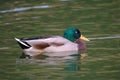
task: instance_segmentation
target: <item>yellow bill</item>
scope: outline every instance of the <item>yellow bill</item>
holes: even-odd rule
[[[78,39],[86,41],[90,41],[90,40],[82,35],[80,35],[82,36]]]

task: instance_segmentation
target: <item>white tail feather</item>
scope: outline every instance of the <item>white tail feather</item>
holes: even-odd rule
[[[25,46],[29,47],[29,46],[20,40],[21,39],[16,38],[14,39]]]

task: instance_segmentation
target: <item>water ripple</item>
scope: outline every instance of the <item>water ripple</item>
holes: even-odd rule
[[[89,38],[89,40],[96,40],[105,39],[109,39],[120,38],[119,34],[118,36],[114,36],[102,37],[93,38]]]
[[[28,10],[33,9],[41,9],[39,8],[43,9],[50,8],[52,7],[49,5],[40,5],[42,6],[38,6],[26,7],[15,8],[13,9],[0,11],[0,13],[15,12],[19,12]]]

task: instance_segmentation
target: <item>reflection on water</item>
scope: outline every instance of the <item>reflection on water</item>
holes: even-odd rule
[[[20,59],[16,60],[16,70],[21,73],[21,72],[24,74],[21,76],[31,80],[35,79],[38,80],[59,80],[60,77],[60,80],[70,79],[68,80],[70,80],[71,76],[73,76],[73,73],[71,72],[76,71],[80,71],[80,56],[78,55],[72,55],[70,56],[48,56],[50,57],[46,56],[47,57],[43,56],[43,57],[45,58],[41,58],[42,56],[40,57],[29,59]]]
[[[38,6],[26,7],[15,8],[10,10],[6,10],[0,11],[0,13],[13,12],[19,12],[28,10],[33,9],[38,9],[42,8],[40,9],[50,8],[52,6],[46,5],[40,5],[42,6]]]
[[[120,38],[120,36],[118,35],[114,36],[111,36],[103,37],[91,38],[87,38],[90,40],[98,40],[105,39],[109,39]]]
[[[70,0],[59,0],[62,1],[72,1]]]
[[[15,12],[19,12],[28,10],[33,9],[42,9],[51,8],[53,6],[47,5],[39,5],[41,6],[36,6],[24,7],[16,8],[8,10],[4,10],[0,11],[0,13]],[[65,2],[70,1],[72,0],[59,0]]]
[[[48,56],[40,55],[42,56],[38,57],[30,59],[19,59],[15,62],[17,62],[17,65],[26,64],[32,64],[30,63],[35,64],[36,64],[40,66],[44,66],[45,68],[45,65],[47,69],[49,66],[54,66],[54,68],[57,68],[58,66],[62,66],[58,68],[63,70],[70,71],[75,71],[80,70],[80,56],[78,52],[66,52],[62,53],[64,52],[60,53],[61,52],[58,53],[46,53],[44,54]],[[70,54],[72,55],[67,55]],[[59,57],[58,55],[59,53]]]

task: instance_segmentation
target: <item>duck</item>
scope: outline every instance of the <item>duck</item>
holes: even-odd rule
[[[63,36],[41,36],[29,38],[15,38],[15,39],[19,45],[22,49],[25,54],[26,55],[32,57],[47,53],[48,55],[50,52],[51,56],[53,53],[57,53],[59,57],[59,55],[58,53],[62,54],[64,52],[65,55],[65,52],[76,51],[80,51],[84,52],[86,49],[86,45],[85,41],[89,41],[89,39],[83,36],[78,28],[74,27],[70,27],[68,28],[64,31],[64,32]],[[72,55],[70,54],[68,53],[68,55]]]

